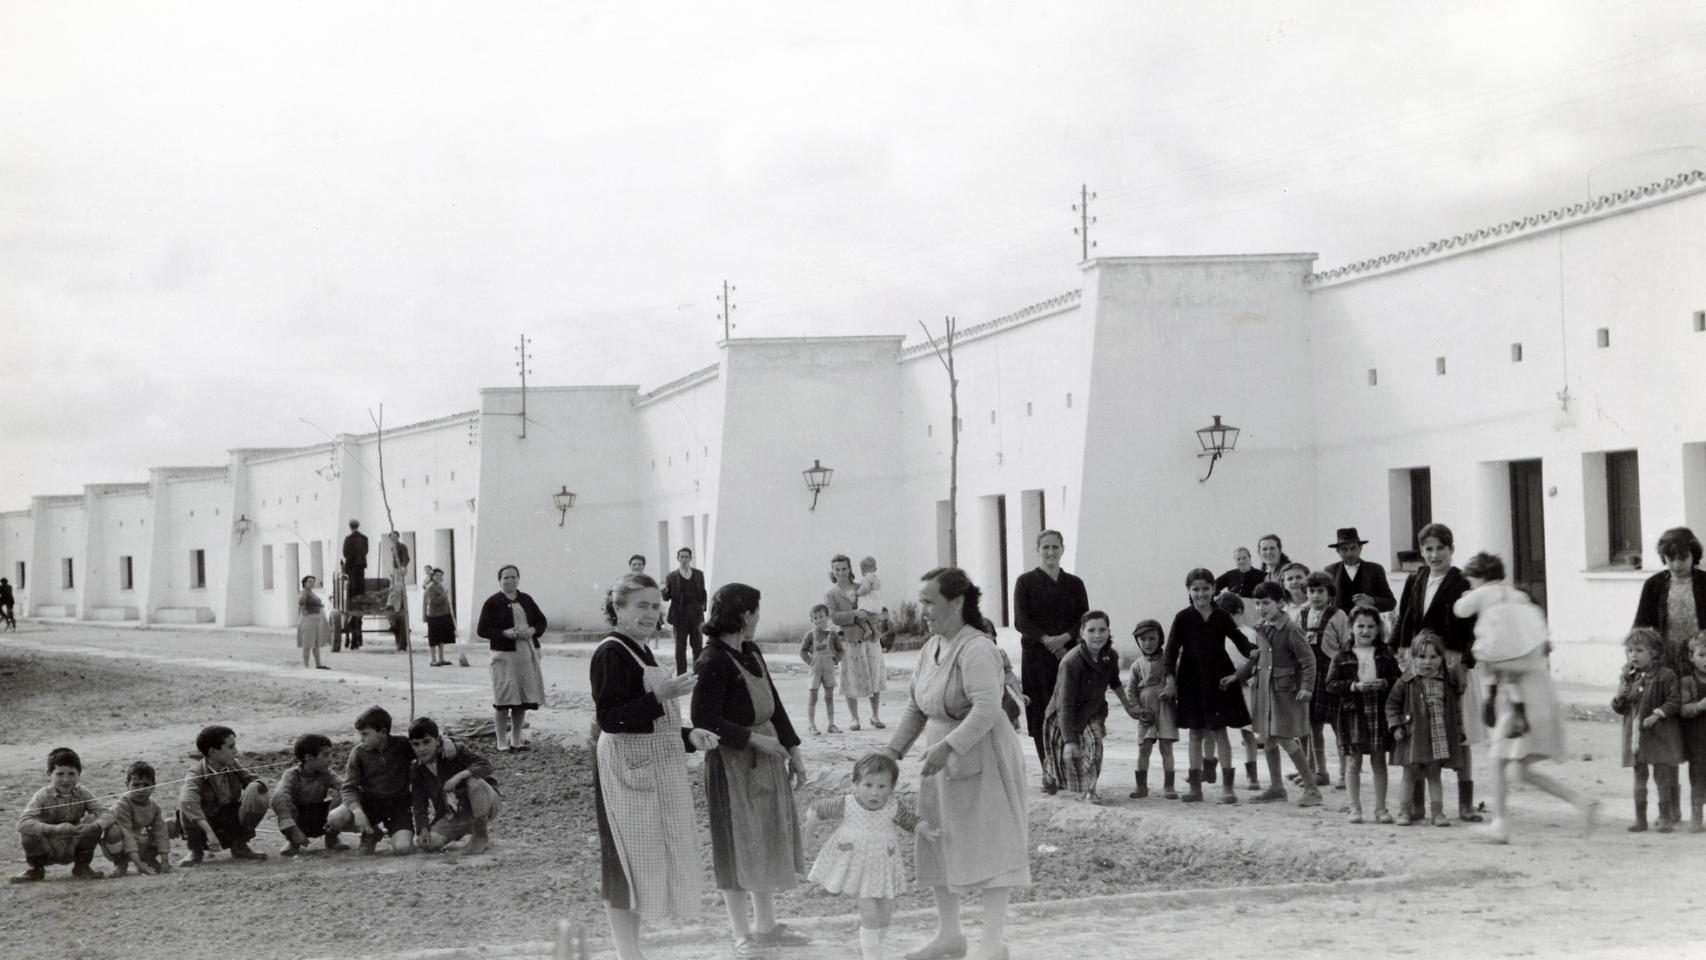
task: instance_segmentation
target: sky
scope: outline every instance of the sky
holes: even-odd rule
[[[720,285],[734,283],[734,337],[908,334],[952,314],[966,327],[1079,287],[1078,190],[1089,185],[1096,256],[1312,251],[1321,270],[1706,165],[1706,4],[1652,0],[1371,4],[1365,2],[725,3],[48,3],[0,1],[0,511],[27,508],[30,495],[80,493],[84,484],[146,480],[149,466],[223,465],[229,448],[307,445],[370,428],[370,409],[397,425],[478,407],[479,388],[517,384],[517,338],[531,337],[530,384],[660,384],[718,360]]]

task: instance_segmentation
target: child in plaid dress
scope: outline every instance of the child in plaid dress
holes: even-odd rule
[[[886,754],[871,753],[858,760],[853,772],[853,791],[845,796],[818,801],[809,808],[804,833],[811,837],[819,821],[841,820],[814,862],[808,877],[829,892],[857,897],[860,914],[860,940],[863,960],[879,960],[896,897],[905,887],[899,830],[914,831],[928,839],[938,838],[939,832],[912,811],[900,806],[893,793],[899,773],[898,763]]]
[[[1345,780],[1349,791],[1351,824],[1364,822],[1360,780],[1363,756],[1370,758],[1375,790],[1375,823],[1393,823],[1387,807],[1388,776],[1386,755],[1393,745],[1385,714],[1386,695],[1401,675],[1396,660],[1386,645],[1383,620],[1375,607],[1359,606],[1350,615],[1351,647],[1340,652],[1331,663],[1326,689],[1335,699],[1337,714],[1335,729],[1342,760],[1347,761]]]
[[[1331,575],[1319,571],[1309,574],[1305,582],[1306,606],[1298,615],[1297,622],[1314,653],[1316,664],[1316,684],[1310,704],[1311,737],[1305,743],[1315,771],[1317,786],[1326,786],[1330,781],[1326,748],[1325,729],[1337,722],[1338,708],[1336,699],[1326,687],[1332,662],[1340,652],[1349,647],[1347,613],[1336,606],[1334,581]],[[1337,786],[1343,790],[1346,785],[1346,756],[1341,744]],[[1340,736],[1335,728],[1335,740]]]
[[[1423,812],[1412,804],[1412,794],[1417,780],[1426,780],[1432,825],[1448,828],[1451,824],[1443,813],[1441,770],[1448,765],[1457,768],[1465,748],[1459,702],[1464,686],[1463,671],[1447,668],[1443,640],[1432,630],[1422,630],[1411,642],[1409,668],[1398,678],[1386,702],[1386,714],[1394,742],[1393,762],[1405,767],[1401,794],[1405,805],[1398,825],[1411,825],[1423,820]]]

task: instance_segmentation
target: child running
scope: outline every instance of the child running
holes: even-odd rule
[[[828,732],[834,734],[842,732],[834,723],[834,697],[837,680],[837,670],[846,652],[840,632],[832,626],[828,605],[819,603],[810,608],[810,616],[813,627],[806,634],[801,644],[800,656],[810,669],[810,686],[808,706],[808,728],[811,734],[819,735],[816,716],[821,689],[825,705]]]
[[[113,805],[112,826],[107,830],[103,843],[104,852],[115,867],[113,877],[123,877],[133,865],[139,875],[170,872],[170,832],[164,812],[152,799],[152,793],[158,780],[154,767],[145,761],[134,761],[126,771],[127,792]]]
[[[113,815],[79,781],[83,767],[79,755],[71,748],[61,747],[49,752],[46,763],[49,781],[31,797],[18,821],[18,831],[28,866],[24,872],[10,879],[12,883],[38,882],[46,879],[45,866],[58,864],[73,864],[71,877],[82,880],[102,879],[105,875],[90,865],[106,830],[113,822]]]
[[[1164,774],[1163,797],[1170,800],[1180,797],[1176,790],[1173,748],[1178,738],[1177,717],[1172,700],[1162,697],[1165,680],[1162,655],[1164,643],[1163,628],[1157,620],[1147,619],[1137,624],[1132,633],[1138,648],[1138,656],[1133,664],[1127,689],[1127,700],[1131,705],[1130,713],[1139,723],[1140,752],[1135,777],[1135,788],[1130,798],[1149,797],[1148,778],[1152,751],[1159,749]]]
[[[1362,760],[1366,756],[1370,760],[1375,791],[1375,823],[1387,824],[1394,822],[1387,808],[1388,776],[1386,757],[1393,744],[1385,713],[1386,696],[1401,674],[1396,659],[1386,645],[1384,624],[1377,609],[1359,605],[1350,616],[1351,647],[1340,651],[1331,663],[1326,689],[1334,697],[1338,714],[1335,730],[1341,757],[1347,764],[1344,779],[1350,799],[1349,823],[1364,823],[1364,809],[1361,797]]]
[[[1397,824],[1405,827],[1420,822],[1425,814],[1413,802],[1416,783],[1425,780],[1432,825],[1448,828],[1452,823],[1443,814],[1441,771],[1446,766],[1457,767],[1465,747],[1461,723],[1459,700],[1464,686],[1461,671],[1447,668],[1444,641],[1433,631],[1425,628],[1411,641],[1409,666],[1394,685],[1386,704],[1387,719],[1394,739],[1393,762],[1404,766],[1401,794],[1404,806]]]
[[[843,797],[820,800],[809,808],[804,829],[809,838],[820,821],[841,820],[812,865],[808,878],[831,893],[850,895],[859,899],[861,960],[880,960],[896,897],[905,887],[899,828],[935,840],[940,832],[913,812],[900,806],[894,795],[899,770],[897,762],[885,754],[871,752],[860,759],[853,768],[853,791]]]
[[[1660,794],[1656,832],[1669,833],[1680,819],[1679,811],[1673,810],[1670,797],[1674,795],[1682,756],[1681,730],[1678,721],[1681,704],[1680,686],[1675,672],[1665,664],[1664,638],[1654,629],[1639,626],[1630,632],[1625,641],[1627,663],[1621,675],[1619,689],[1610,706],[1622,717],[1622,766],[1633,768],[1635,821],[1628,829],[1631,833],[1647,831],[1648,768]]]

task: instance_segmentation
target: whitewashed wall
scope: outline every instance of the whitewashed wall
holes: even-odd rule
[[[131,621],[140,619],[147,595],[152,543],[150,526],[154,511],[147,483],[88,487],[84,505],[87,539],[84,579],[80,586],[84,605],[82,616],[87,619]],[[122,579],[123,557],[131,557],[131,582],[127,588]]]

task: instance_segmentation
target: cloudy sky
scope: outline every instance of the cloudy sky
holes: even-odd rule
[[[227,447],[313,444],[329,432],[368,430],[367,410],[382,401],[393,424],[476,407],[478,387],[513,383],[516,336],[533,337],[532,383],[658,383],[716,360],[720,282],[735,282],[736,336],[909,333],[949,312],[972,324],[1079,286],[1073,202],[1089,182],[1099,252],[1111,255],[1310,250],[1323,268],[1706,164],[1706,6],[1689,0],[1404,4],[1345,2],[860,3],[97,3],[0,1],[0,510],[26,507],[30,494],[79,492],[83,483],[142,480],[149,465],[222,464]]]

